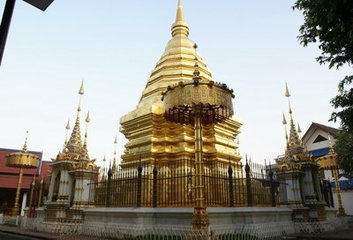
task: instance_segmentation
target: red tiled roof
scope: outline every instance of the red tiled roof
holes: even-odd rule
[[[10,188],[15,189],[17,188],[18,176],[19,175],[0,175],[0,188]],[[30,189],[30,185],[32,181],[32,176],[23,176],[22,180],[21,189]]]
[[[41,164],[40,174],[40,178],[44,178],[47,174],[51,172],[50,161],[42,161]]]

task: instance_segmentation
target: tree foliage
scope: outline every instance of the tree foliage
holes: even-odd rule
[[[338,112],[334,112],[332,115],[331,119],[335,121],[336,121],[338,117],[341,121],[342,127],[345,131],[351,132],[349,133],[353,134],[353,76],[347,76],[339,83],[338,87],[338,91],[340,93],[334,98],[331,100],[331,104],[335,107],[333,108],[340,109],[340,111]],[[353,155],[353,150],[352,153]]]
[[[352,66],[353,62],[353,0],[297,0],[294,4],[293,8],[303,12],[304,19],[304,23],[300,26],[298,39],[304,47],[311,43],[317,43],[321,53],[316,59],[320,64],[328,64],[329,68],[336,67],[337,69],[344,65]],[[348,173],[353,173],[353,80],[353,76],[347,76],[338,84],[338,95],[331,100],[331,104],[337,110],[331,115],[331,120],[340,119],[342,130],[337,139],[335,149],[338,155],[340,166]]]
[[[297,9],[302,11],[304,16],[304,24],[299,27],[300,34],[298,38],[303,46],[306,46],[310,43],[318,43],[321,51],[321,55],[317,57],[317,61],[321,64],[325,63],[329,63],[329,68],[335,66],[338,68],[347,63],[351,65],[353,61],[353,0],[297,0],[292,9]]]
[[[334,149],[337,154],[338,166],[339,164],[340,168],[344,169],[346,173],[352,176],[353,174],[353,135],[345,130],[341,130],[337,137],[336,142],[334,146]]]

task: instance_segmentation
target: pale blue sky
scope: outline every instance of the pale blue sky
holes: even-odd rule
[[[86,92],[83,99],[83,119],[88,109],[91,115],[88,137],[89,154],[100,161],[105,154],[110,160],[114,150],[114,136],[118,131],[120,117],[135,108],[149,75],[163,52],[170,35],[170,27],[175,17],[177,0],[131,0],[127,1],[109,0],[104,1],[92,0],[56,0],[44,13],[21,1],[17,1],[2,65],[0,69],[0,103],[1,107],[0,128],[0,148],[22,148],[26,129],[29,131],[29,149],[44,152],[44,159],[54,158],[64,143],[66,122],[70,117],[72,126],[74,121],[78,99],[77,93],[81,80],[85,81]],[[315,46],[304,48],[297,42],[298,29],[303,20],[301,13],[292,11],[291,6],[294,1],[280,0],[261,1],[227,0],[184,0],[185,16],[190,28],[190,38],[199,44],[198,50],[211,70],[216,81],[225,82],[235,90],[236,97],[234,103],[236,114],[243,119],[244,126],[240,135],[240,152],[250,154],[254,161],[262,162],[264,158],[272,159],[284,151],[284,131],[281,123],[282,113],[288,111],[284,91],[285,81],[289,85],[295,121],[299,121],[304,132],[313,121],[332,126],[339,126],[328,121],[332,110],[329,101],[336,94],[338,81],[347,74],[351,74],[351,69],[331,70],[316,63],[315,58],[319,53]],[[118,154],[122,154],[125,137],[118,132]]]

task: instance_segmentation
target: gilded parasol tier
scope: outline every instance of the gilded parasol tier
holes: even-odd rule
[[[122,167],[141,161],[145,163],[150,163],[156,160],[161,162],[177,160],[183,158],[194,158],[195,148],[195,144],[194,127],[186,124],[172,123],[167,121],[164,117],[163,103],[161,99],[162,92],[166,90],[168,86],[176,85],[180,82],[187,82],[193,80],[194,66],[197,58],[200,82],[213,85],[214,81],[210,71],[200,55],[196,52],[194,47],[195,43],[188,38],[189,34],[189,28],[184,18],[183,7],[179,0],[175,22],[172,25],[171,32],[172,38],[168,43],[163,54],[157,63],[148,80],[137,107],[120,119],[121,125],[121,131],[128,140],[122,159]],[[237,150],[239,145],[234,141],[240,131],[241,123],[239,119],[234,116],[221,123],[212,124],[208,125],[203,128],[203,153],[205,159],[210,159],[221,162],[238,162],[241,158]]]

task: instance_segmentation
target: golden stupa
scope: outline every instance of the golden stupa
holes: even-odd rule
[[[201,80],[207,83],[213,81],[212,74],[200,55],[196,51],[194,47],[195,43],[188,38],[189,34],[189,28],[184,18],[183,8],[181,0],[179,0],[175,22],[172,24],[171,31],[172,38],[168,43],[160,59],[157,63],[148,80],[137,107],[120,119],[121,126],[120,131],[124,134],[128,141],[125,146],[125,150],[122,156],[122,169],[127,168],[139,162],[145,164],[152,164],[155,160],[160,163],[176,161],[179,159],[193,159],[195,155],[195,138],[194,130],[192,125],[181,124],[168,122],[164,117],[163,101],[161,100],[162,92],[166,90],[168,86],[176,84],[181,81],[187,81],[193,78],[195,59],[198,61],[198,68]],[[221,123],[214,124],[203,127],[203,159],[226,163],[231,162],[235,163],[240,161],[241,157],[237,151],[238,145],[235,141],[241,126],[240,120],[234,116]]]

